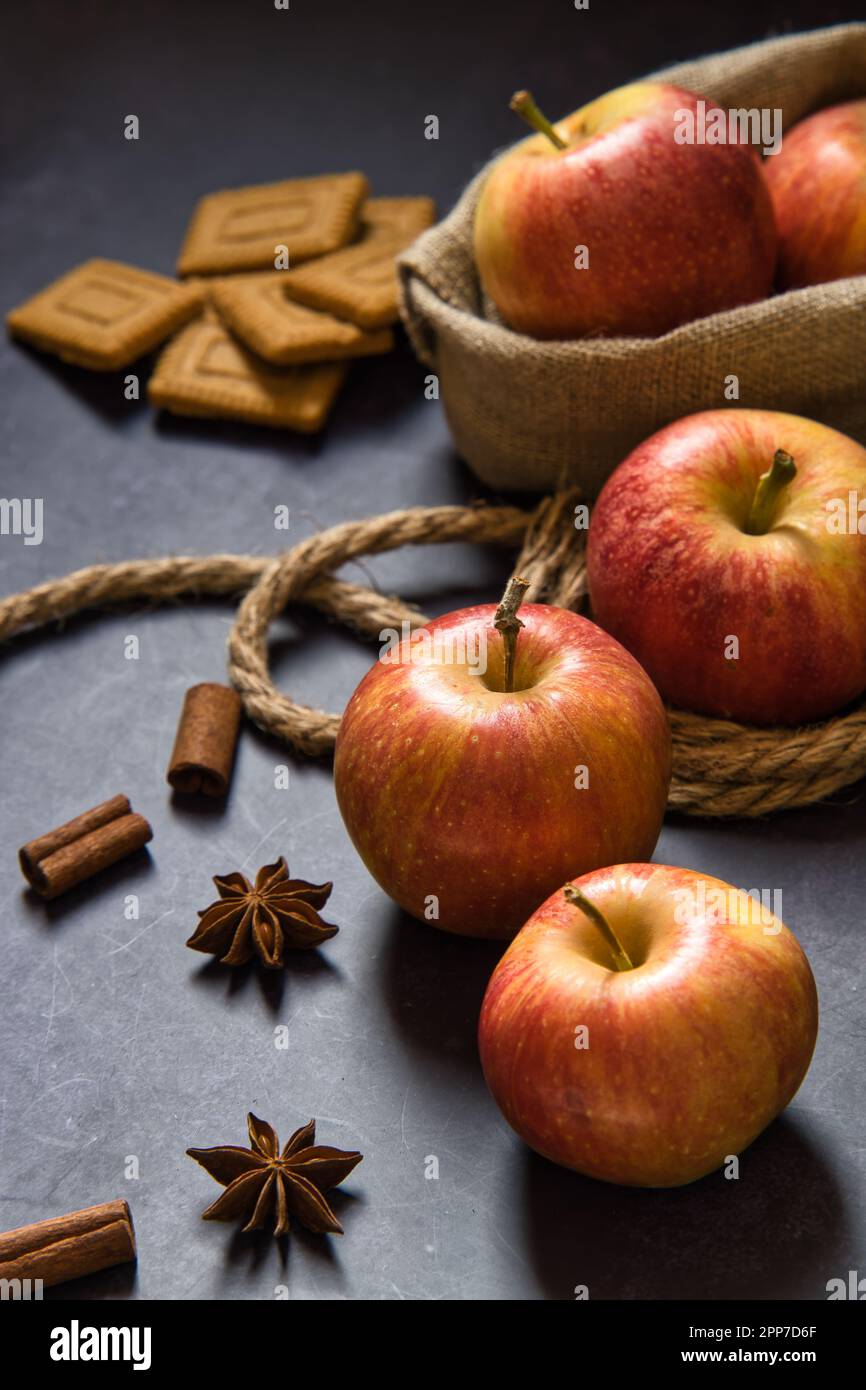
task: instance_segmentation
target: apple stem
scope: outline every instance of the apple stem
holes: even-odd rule
[[[522,117],[531,128],[547,137],[557,149],[567,149],[567,142],[558,133],[552,124],[543,114],[528,91],[520,90],[513,95],[510,102],[510,108]]]
[[[513,576],[509,581],[494,616],[494,626],[502,634],[505,652],[504,689],[509,693],[513,692],[514,684],[514,671],[518,633],[525,625],[517,616],[517,612],[530,585],[530,581],[518,576]]]
[[[616,969],[622,971],[634,969],[633,963],[602,912],[582,891],[569,884],[563,888],[564,897],[569,904],[578,908],[598,927],[613,955]]]
[[[753,535],[761,535],[768,532],[777,501],[782,491],[796,476],[797,469],[793,458],[784,449],[777,449],[770,469],[763,473],[759,479],[746,524],[746,533]]]

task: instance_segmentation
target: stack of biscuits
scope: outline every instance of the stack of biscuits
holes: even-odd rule
[[[344,381],[351,358],[384,354],[394,347],[393,326],[398,318],[396,258],[435,218],[435,206],[427,197],[371,198],[366,177],[356,172],[292,180],[215,193],[202,198],[194,210],[177,263],[178,281],[110,260],[94,259],[72,270],[6,316],[10,334],[83,368],[118,371],[170,339],[159,357],[147,390],[152,404],[178,414],[239,420],[308,432],[320,430]]]

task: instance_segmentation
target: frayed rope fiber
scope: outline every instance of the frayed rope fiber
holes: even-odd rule
[[[383,627],[422,626],[428,619],[400,599],[334,578],[334,572],[347,562],[407,545],[465,541],[523,548],[514,571],[530,581],[529,600],[580,610],[586,601],[585,531],[574,530],[574,506],[578,494],[572,491],[545,498],[533,513],[507,506],[413,508],[331,527],[273,558],[224,554],[142,560],[90,566],[0,601],[0,641],[92,608],[136,600],[161,601],[187,596],[244,594],[228,642],[228,672],[251,721],[308,756],[327,755],[333,748],[341,716],[296,703],[276,690],[268,670],[268,631],[271,622],[292,602],[300,601],[370,637],[378,638]],[[699,817],[752,817],[816,802],[866,775],[866,699],[850,712],[802,729],[760,729],[669,709],[673,740],[673,777],[668,808]]]

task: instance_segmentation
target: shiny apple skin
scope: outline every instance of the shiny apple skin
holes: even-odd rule
[[[594,617],[638,658],[666,700],[679,708],[759,725],[795,725],[821,719],[845,706],[866,688],[866,534],[833,535],[827,530],[826,502],[855,492],[866,500],[866,450],[847,437],[816,422],[783,413],[734,409],[696,414],[663,429],[635,449],[608,479],[592,512],[588,543],[588,578]],[[778,447],[792,454],[798,471],[779,503],[770,531],[757,537],[743,531],[759,476],[768,469]],[[739,639],[739,659],[725,659],[725,641],[732,634]]]
[[[670,731],[662,703],[644,672],[622,647],[595,625],[568,610],[532,604],[522,606],[514,693],[502,691],[502,639],[492,625],[496,606],[486,605],[456,612],[428,623],[429,646],[482,628],[488,643],[488,680],[501,687],[492,690],[460,664],[425,659],[376,664],[357,687],[341,721],[335,752],[335,788],[341,814],[360,857],[384,891],[408,912],[424,921],[427,896],[438,897],[439,915],[431,924],[455,934],[510,938],[539,903],[568,876],[626,856],[649,858],[661,828],[670,778]],[[589,769],[589,787],[575,788],[575,769],[582,764]]]
[[[578,880],[580,888],[601,910],[638,966],[630,971],[613,971],[598,929],[557,891],[536,911],[505,952],[488,985],[479,1022],[479,1046],[486,1083],[509,1124],[528,1145],[552,1161],[603,1181],[635,1186],[668,1187],[689,1183],[719,1168],[729,1156],[741,1153],[791,1100],[807,1072],[818,1032],[818,996],[808,960],[791,932],[768,913],[778,935],[769,935],[736,904],[727,923],[715,924],[698,911],[677,922],[678,891],[730,887],[720,881],[686,869],[642,863],[600,869]],[[575,1028],[588,1027],[588,1048],[575,1047]]]
[[[511,328],[541,339],[570,339],[589,335],[656,336],[688,321],[764,298],[772,289],[777,245],[772,207],[759,159],[751,149],[735,145],[675,144],[675,111],[695,108],[699,98],[685,90],[657,83],[637,83],[610,93],[562,120],[555,128],[573,144],[561,153],[541,134],[520,143],[493,167],[480,196],[475,219],[475,257],[483,286]],[[589,269],[575,269],[575,246],[589,247]]]
[[[802,287],[866,273],[866,100],[859,100],[822,110],[795,125],[783,138],[781,151],[765,161],[765,176],[771,193],[780,240],[778,282],[781,289]]]

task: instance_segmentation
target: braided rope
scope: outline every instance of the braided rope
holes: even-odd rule
[[[133,600],[166,601],[186,595],[244,594],[229,639],[229,673],[253,722],[311,757],[331,751],[341,717],[294,702],[277,690],[268,674],[268,625],[291,601],[301,601],[368,636],[376,637],[384,627],[422,626],[426,617],[397,598],[333,578],[333,572],[349,560],[414,544],[467,541],[523,547],[515,570],[531,581],[530,599],[579,609],[586,600],[585,533],[574,529],[575,493],[561,493],[542,502],[533,514],[510,507],[419,507],[332,527],[274,558],[220,554],[204,557],[173,557],[91,566],[8,598],[0,604],[0,640],[89,609]],[[815,802],[866,776],[866,704],[865,700],[851,712],[802,729],[759,729],[671,709],[674,762],[669,808],[697,816],[755,816]]]
[[[346,523],[311,537],[273,561],[241,603],[228,643],[230,679],[241,694],[247,714],[263,729],[275,734],[305,754],[317,757],[332,750],[341,718],[294,702],[276,690],[267,668],[267,633],[270,622],[315,579],[357,556],[384,552],[411,543],[430,544],[448,541],[467,540],[516,544],[525,535],[529,515],[513,508],[486,508],[438,507],[398,511],[367,520]],[[372,636],[388,624],[365,628]],[[421,625],[427,620],[416,612],[413,624]]]
[[[167,601],[184,596],[241,594],[254,585],[272,562],[270,557],[217,554],[205,557],[175,557],[93,565],[12,596],[0,602],[0,641],[9,639],[23,631],[67,618],[85,610],[105,607],[134,600]],[[404,619],[418,625],[418,613],[400,601],[330,577],[310,585],[301,598],[334,619],[365,632],[375,633],[383,626],[399,626]]]

